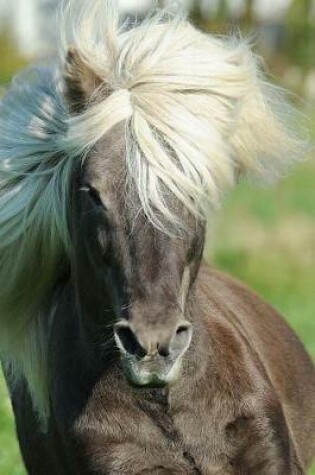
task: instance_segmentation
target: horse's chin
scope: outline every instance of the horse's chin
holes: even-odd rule
[[[132,386],[146,388],[162,388],[173,385],[177,382],[181,374],[181,361],[177,360],[173,363],[163,364],[157,365],[155,364],[151,366],[149,362],[145,365],[138,361],[132,361],[128,360],[123,361],[123,371],[127,380]]]
[[[164,388],[168,386],[168,383],[164,380],[160,378],[155,376],[149,379],[142,379],[135,375],[130,376],[126,375],[127,380],[130,385],[137,388]]]

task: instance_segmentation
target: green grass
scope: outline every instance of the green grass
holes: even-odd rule
[[[25,473],[22,464],[17,445],[16,437],[14,432],[12,418],[10,402],[2,379],[0,376],[0,475],[24,475]]]
[[[5,85],[10,82],[12,77],[15,73],[26,65],[25,61],[17,52],[9,38],[7,34],[2,32],[0,35],[0,84]]]

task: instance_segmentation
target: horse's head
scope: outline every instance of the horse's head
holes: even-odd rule
[[[272,173],[291,156],[299,144],[286,130],[287,115],[282,115],[282,104],[272,86],[268,86],[260,76],[256,59],[245,43],[214,38],[198,32],[187,22],[177,18],[165,18],[162,13],[131,29],[121,29],[113,1],[106,1],[104,14],[87,6],[70,26],[74,39],[74,47],[66,58],[65,85],[64,95],[70,108],[69,132],[65,144],[72,155],[81,151],[86,158],[78,169],[74,195],[73,232],[75,244],[74,267],[79,299],[91,324],[89,329],[95,338],[102,340],[102,331],[110,324],[128,378],[137,385],[167,384],[180,375],[181,362],[191,343],[193,331],[189,308],[191,294],[203,251],[207,203],[218,203],[222,190],[230,186],[244,172]]]
[[[115,341],[120,353],[127,378],[133,383],[139,385],[162,385],[173,382],[180,375],[181,361],[191,342],[193,330],[187,306],[202,255],[204,239],[204,226],[182,209],[181,223],[185,230],[179,233],[175,229],[173,234],[157,229],[140,210],[139,199],[127,180],[126,157],[125,124],[121,122],[97,144],[78,174],[75,186],[74,227],[77,254],[76,263],[79,292],[86,314],[92,320],[96,317],[100,323],[99,332],[103,326],[112,322]],[[181,207],[174,199],[174,207]]]

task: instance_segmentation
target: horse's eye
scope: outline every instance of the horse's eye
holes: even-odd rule
[[[97,207],[102,207],[103,209],[107,209],[106,208],[100,196],[100,194],[98,190],[89,185],[85,185],[81,187],[80,186],[80,191],[84,193],[87,193],[93,202]]]

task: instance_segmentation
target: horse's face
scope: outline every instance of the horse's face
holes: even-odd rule
[[[170,237],[154,228],[142,214],[138,212],[137,198],[127,191],[126,171],[124,158],[125,154],[124,125],[118,125],[98,145],[86,162],[77,179],[75,195],[74,232],[78,256],[76,265],[79,294],[92,320],[96,311],[104,325],[114,316],[114,338],[121,355],[124,371],[129,381],[140,386],[157,386],[169,384],[177,380],[181,372],[183,358],[190,345],[193,333],[187,305],[199,266],[204,245],[204,229],[191,216],[181,216],[190,232],[176,238]]]

